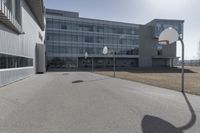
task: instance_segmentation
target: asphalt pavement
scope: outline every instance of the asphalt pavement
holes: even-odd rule
[[[35,75],[20,81],[1,88],[0,89],[0,133],[200,133],[200,96],[191,95],[161,88],[130,81],[98,75],[93,73],[85,72],[52,72],[41,75]]]

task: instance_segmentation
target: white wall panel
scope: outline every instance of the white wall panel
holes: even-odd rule
[[[16,68],[12,69],[0,70],[0,86],[3,86],[16,81],[27,77],[33,74],[34,74],[34,68],[32,67],[29,67],[25,68]]]
[[[18,34],[10,29],[6,26],[4,24],[0,23],[0,53],[4,53],[4,54],[20,56],[24,57],[33,58],[33,61],[34,65],[31,69],[30,67],[26,68],[8,69],[0,69],[0,86],[4,85],[23,78],[35,73],[35,48],[37,43],[42,44],[44,44],[44,40],[45,32],[41,30],[35,18],[25,0],[22,0],[22,5],[21,9],[22,15],[22,29],[24,33],[25,34]],[[39,37],[39,33],[43,36],[43,40],[42,41]]]

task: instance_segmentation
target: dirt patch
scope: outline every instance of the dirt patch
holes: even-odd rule
[[[136,68],[136,69],[124,71],[117,71],[116,73],[116,77],[133,81],[135,81],[151,85],[160,87],[174,90],[179,91],[181,91],[181,73],[180,75],[181,69],[179,68]],[[200,95],[200,67],[186,67],[185,76],[185,92],[187,92],[193,94]],[[113,76],[113,72],[111,71],[99,71],[95,73],[108,76]]]

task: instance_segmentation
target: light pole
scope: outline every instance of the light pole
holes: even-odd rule
[[[181,80],[181,88],[183,93],[184,91],[184,43],[182,37],[183,36],[180,36],[176,30],[171,27],[170,27],[166,29],[160,34],[159,39],[159,43],[163,45],[169,45],[174,43],[178,41],[180,41],[182,45],[182,69],[181,73],[182,71]]]
[[[113,49],[113,77],[117,76],[115,74],[116,69],[115,68],[115,53]],[[106,55],[108,54],[108,47],[106,46],[104,46],[103,50],[103,54]]]
[[[88,55],[87,51],[86,51],[84,56],[86,61],[87,64],[87,62]]]
[[[78,55],[77,58],[76,63],[77,63],[76,67],[76,71],[78,71],[79,63],[78,65],[79,62],[78,57],[79,59]]]
[[[85,59],[87,59],[88,55],[87,51],[86,53],[85,51]]]
[[[115,55],[115,51],[113,49],[113,65],[114,77],[115,77],[116,68],[115,64],[116,66]]]
[[[183,39],[179,37],[179,39],[182,45],[182,83],[181,81],[182,87],[182,92],[184,92],[184,64],[185,66],[184,61],[184,44]]]
[[[92,57],[92,72],[94,72],[94,57]]]
[[[92,59],[92,73],[94,71],[94,67],[93,56]],[[85,55],[85,59],[89,58],[88,57],[88,54],[86,50]]]

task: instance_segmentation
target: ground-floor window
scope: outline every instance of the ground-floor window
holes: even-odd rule
[[[26,67],[33,66],[33,60],[32,58],[28,58],[24,57],[16,56],[5,54],[1,54],[0,52],[0,69],[13,68]]]
[[[94,68],[104,68],[104,69],[108,68],[112,68],[113,66],[113,58],[110,58],[90,57],[86,59],[83,57],[78,57],[80,58],[74,57],[48,57],[47,60],[47,70],[56,69],[73,69],[73,68],[77,69],[88,68],[88,69],[93,67]],[[138,59],[136,58],[116,58],[115,60],[115,64],[116,68],[127,68],[138,67]]]
[[[71,57],[47,57],[47,70],[51,69],[51,68],[55,69],[53,68],[63,69],[67,68],[72,69],[77,68],[77,58]]]
[[[170,65],[170,59],[158,59],[160,58],[156,59],[158,58],[153,58],[152,61],[152,66],[155,67],[169,67]]]

